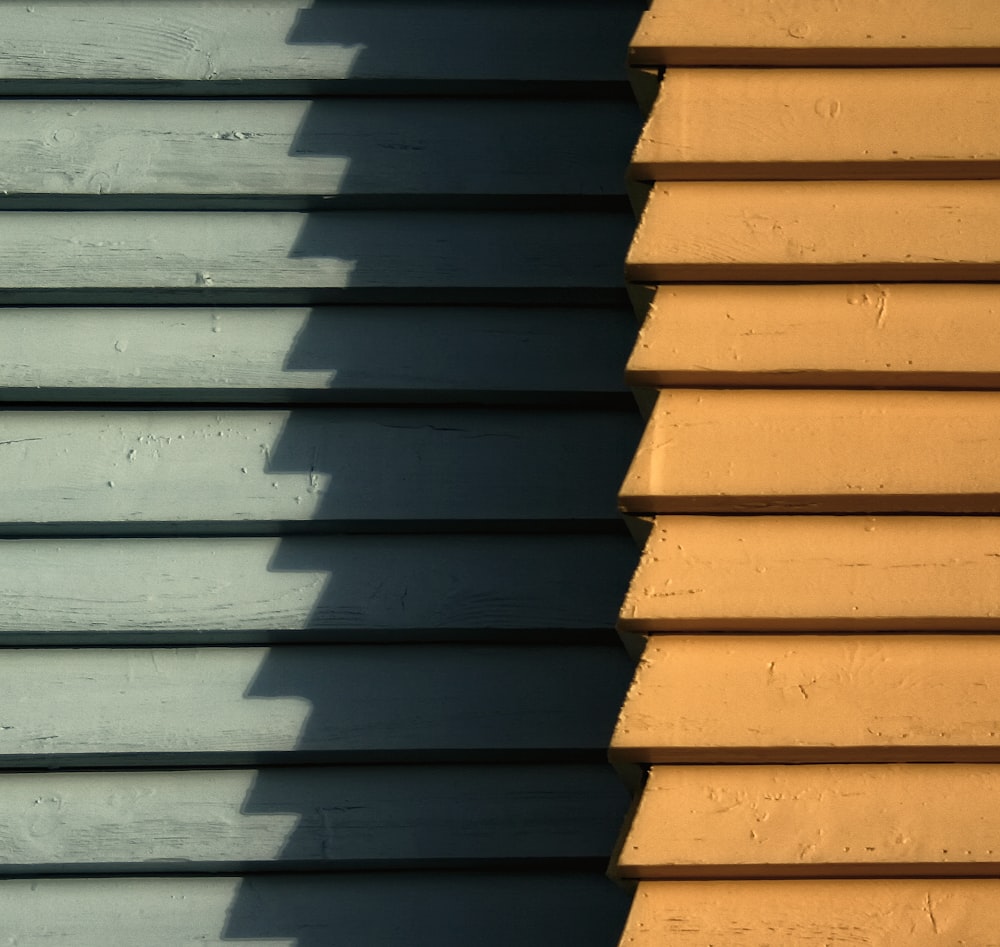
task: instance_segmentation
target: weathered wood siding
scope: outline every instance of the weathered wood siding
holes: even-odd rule
[[[640,792],[613,864],[618,875],[640,881],[622,947],[764,947],[771,944],[996,944],[992,880],[997,872],[995,785],[1000,776],[1000,572],[1000,472],[995,461],[1000,420],[999,258],[993,217],[1000,188],[994,100],[1000,77],[1000,35],[993,5],[977,0],[955,3],[653,0],[633,40],[631,62],[659,84],[629,172],[642,215],[626,265],[644,321],[627,373],[649,409],[647,426],[620,495],[622,509],[641,518],[648,535],[618,625],[643,656],[616,726],[611,757],[633,771]]]
[[[340,944],[606,947],[619,935],[629,896],[603,875],[628,799],[605,754],[631,668],[612,627],[636,554],[613,501],[640,429],[621,371],[635,331],[620,272],[632,223],[622,178],[640,117],[629,95],[623,58],[642,5],[608,0],[355,3],[62,1],[0,8],[0,478],[0,939],[23,945]]]

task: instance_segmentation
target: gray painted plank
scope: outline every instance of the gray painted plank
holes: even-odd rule
[[[213,0],[46,0],[36,3],[4,3],[0,12],[0,81],[17,84],[16,91],[53,81],[70,90],[82,83],[142,82],[144,91],[161,84],[205,95],[300,89],[320,81],[325,91],[350,90],[358,83],[391,83],[402,89],[432,88],[432,83],[454,83],[458,94],[492,85],[531,82],[624,83],[623,53],[645,4],[639,0],[577,0],[571,3],[507,0],[400,2],[396,0],[348,0],[338,3],[298,0]]]
[[[328,301],[377,301],[384,295],[419,303],[418,290],[437,299],[477,298],[495,305],[509,296],[559,303],[617,301],[623,293],[622,260],[635,222],[628,213],[461,213],[348,211],[311,213],[169,212],[0,212],[0,299],[8,303],[108,303],[124,299],[130,304],[173,302],[255,302],[292,305]]]
[[[466,534],[218,539],[0,540],[0,639],[5,644],[135,642],[264,642],[272,640],[413,641],[466,637],[478,640],[521,635],[536,638],[561,631],[563,637],[578,641],[586,630],[612,628],[638,553],[628,536]]]
[[[349,645],[266,648],[148,649],[10,649],[0,659],[0,767],[79,766],[253,765],[264,762],[426,760],[544,758],[550,761],[573,754],[603,758],[633,666],[620,646],[437,645],[424,643],[412,645]]]
[[[623,172],[639,128],[638,110],[631,103],[611,101],[539,101],[352,98],[328,100],[132,101],[0,100],[0,188],[5,206],[19,196],[48,195],[53,209],[60,209],[54,198],[99,198],[103,210],[115,196],[161,196],[171,209],[181,196],[274,197],[289,202],[334,198],[373,200],[511,195],[603,196],[624,194]]]
[[[630,896],[598,873],[545,873],[520,874],[424,872],[382,872],[209,878],[151,877],[100,879],[62,878],[0,881],[0,915],[5,935],[18,947],[107,947],[112,944],[158,947],[314,947],[349,944],[359,947],[439,947],[450,944],[476,944],[480,947],[549,947],[557,943],[577,947],[608,947],[615,942],[624,924]]]
[[[608,857],[625,811],[628,794],[609,765],[367,766],[210,770],[0,774],[0,869],[7,873],[223,871],[383,867],[467,865]]]
[[[249,309],[174,308],[0,309],[0,338],[4,339],[0,400],[128,400],[147,401],[450,400],[617,393],[625,392],[621,371],[635,337],[635,318],[628,309],[519,309],[452,307],[358,307]]]
[[[0,415],[0,523],[22,535],[34,527],[61,524],[118,524],[134,532],[158,523],[200,531],[203,524],[262,524],[260,528],[335,524],[384,529],[438,520],[529,522],[559,520],[619,521],[614,498],[639,431],[639,419],[632,411],[535,409],[349,407],[284,411],[245,410],[71,411],[10,410]]]

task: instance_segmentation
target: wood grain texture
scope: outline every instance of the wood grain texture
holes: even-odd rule
[[[4,340],[4,368],[0,398],[7,401],[383,401],[554,400],[625,393],[620,367],[635,336],[635,317],[626,309],[409,307],[245,308],[57,308],[0,309],[0,335]]]
[[[0,542],[0,636],[5,644],[240,643],[279,641],[429,641],[463,637],[478,640],[512,637],[542,639],[551,634],[579,641],[589,630],[610,629],[636,559],[635,547],[628,535],[547,535],[354,535],[326,537],[57,540],[10,540]]]
[[[547,947],[564,936],[580,947],[607,947],[620,933],[628,907],[629,895],[597,872],[468,873],[398,872],[200,877],[56,878],[0,881],[0,903],[5,929],[23,947],[47,947],[70,943],[77,947],[104,947],[115,940],[147,947],[328,947],[344,937],[361,946],[403,943],[416,947],[436,947],[451,940],[473,942],[489,947]]]
[[[777,7],[769,0],[742,0],[735,6],[728,0],[653,0],[632,41],[629,58],[637,65],[650,64],[693,65],[835,65],[895,66],[904,65],[979,65],[1000,63],[1000,33],[990,0],[962,0],[944,5],[931,0],[902,4],[895,0],[843,0],[837,4],[814,0],[793,0]]]
[[[658,287],[628,364],[627,379],[632,385],[668,387],[678,385],[749,387],[919,387],[1000,388],[1000,357],[995,348],[995,332],[1000,313],[1000,294],[993,285],[963,284],[833,284],[825,285],[680,285]]]
[[[911,764],[770,766],[654,766],[618,859],[618,871],[627,878],[778,878],[783,877],[996,875],[1000,856],[995,840],[998,817],[995,804],[1000,768],[991,764]]]
[[[5,873],[139,872],[219,872],[337,868],[401,867],[423,863],[427,867],[601,859],[610,849],[628,798],[612,769],[606,765],[460,766],[451,765],[199,770],[10,774],[0,776],[2,864]]]
[[[65,100],[19,99],[0,101],[0,149],[6,164],[0,175],[3,207],[22,206],[32,198],[49,197],[46,206],[56,210],[91,197],[90,206],[103,210],[115,202],[149,205],[156,197],[169,209],[198,203],[198,198],[227,198],[236,206],[261,196],[287,206],[330,204],[330,199],[372,203],[420,198],[431,200],[526,196],[594,197],[623,194],[622,168],[627,159],[628,142],[638,133],[638,113],[631,103],[614,101],[537,101],[386,98],[310,100]]]
[[[1000,581],[1000,520],[989,517],[701,516],[662,516],[657,519],[622,609],[620,627],[627,631],[851,632],[870,631],[999,631],[1000,619],[996,590]]]
[[[1000,718],[995,697],[1000,686],[1000,658],[997,637],[991,636],[728,636],[679,637],[652,636],[646,646],[615,731],[611,751],[614,760],[650,762],[875,762],[898,761],[951,762],[983,761],[1000,762]]]
[[[16,649],[5,652],[0,674],[0,767],[85,766],[245,765],[264,762],[332,762],[544,758],[548,762],[587,755],[601,758],[632,666],[622,649],[610,646],[442,645],[408,645],[179,649]]]
[[[690,69],[679,68],[666,72],[658,97],[635,151],[630,174],[640,180],[714,179],[959,178],[996,177],[1000,167],[1000,133],[992,119],[1000,105],[1000,69]]]
[[[1000,181],[955,181],[688,182],[655,184],[628,255],[627,274],[635,281],[835,280],[840,281],[995,280],[1000,273]]]
[[[994,392],[769,390],[686,390],[661,390],[621,492],[621,508],[631,513],[712,512],[891,513],[1000,513],[1000,394]],[[928,431],[935,431],[935,451],[927,451]]]
[[[863,944],[867,947],[931,947],[943,943],[989,946],[1000,945],[998,901],[1000,887],[995,879],[837,879],[816,880],[709,882],[640,882],[622,941],[626,947],[658,947],[668,941],[673,947],[701,947],[708,942],[717,947],[764,947],[781,942],[807,947],[825,947],[838,942]]]

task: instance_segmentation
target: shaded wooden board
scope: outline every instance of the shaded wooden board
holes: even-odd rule
[[[788,631],[1000,631],[1000,519],[988,517],[700,516],[658,516],[621,612],[620,627],[628,631]]]
[[[697,179],[904,178],[996,177],[1000,169],[1000,134],[993,119],[1000,106],[1000,69],[683,69],[667,70],[656,102],[633,157],[631,175],[640,180]]]
[[[633,385],[663,386],[684,385],[831,387],[836,386],[1000,388],[1000,356],[995,343],[1000,316],[1000,294],[994,286],[974,284],[834,284],[830,285],[695,285],[658,287],[628,364],[627,379]]]
[[[262,762],[427,760],[544,758],[548,761],[588,755],[602,759],[631,669],[626,652],[615,646],[437,645],[401,645],[256,648],[8,650],[0,663],[0,766],[245,765]]]
[[[544,640],[549,634],[579,642],[590,632],[611,627],[637,556],[628,535],[547,535],[364,535],[262,539],[0,540],[0,638],[5,644],[58,643],[64,644],[307,641],[424,641],[466,637],[476,640],[516,637]]]
[[[0,335],[4,340],[0,397],[6,400],[121,401],[364,401],[504,399],[579,399],[582,394],[603,396],[625,392],[620,370],[635,334],[635,318],[628,309],[530,309],[450,307],[359,307],[239,309],[230,308],[46,308],[0,309]]]
[[[319,86],[324,91],[353,91],[375,83],[404,92],[433,90],[447,82],[456,95],[527,83],[607,84],[625,81],[620,55],[645,3],[583,0],[567,4],[486,0],[459,8],[447,0],[402,4],[386,0],[307,4],[298,0],[243,0],[239,3],[141,0],[54,0],[46,3],[6,5],[0,20],[5,52],[0,80],[36,94],[54,85],[61,95],[86,83],[120,95],[123,83],[135,83],[145,94],[162,84],[169,90],[205,95],[271,93]]]
[[[661,390],[619,497],[622,508],[631,513],[682,512],[741,512],[864,513],[869,512],[1000,513],[1000,393],[941,391],[708,390]],[[928,433],[934,431],[934,450],[928,451]]]
[[[0,301],[11,304],[68,304],[255,303],[293,305],[357,298],[370,303],[387,296],[408,302],[479,299],[492,305],[512,299],[562,304],[616,302],[621,294],[621,258],[633,225],[630,213],[453,213],[356,211],[320,213],[158,212],[10,212],[0,213]]]
[[[70,943],[77,947],[104,947],[111,942],[142,944],[146,947],[180,947],[190,945],[222,947],[327,947],[344,939],[366,947],[397,943],[426,947],[461,941],[492,947],[548,947],[563,937],[582,947],[606,947],[619,935],[628,909],[629,895],[597,872],[468,873],[434,872],[335,873],[288,876],[206,877],[56,878],[0,881],[0,906],[6,931],[23,947],[43,947]]]
[[[1000,719],[996,697],[1000,684],[1000,643],[995,636],[762,636],[681,638],[670,635],[649,638],[611,742],[614,760],[651,762],[795,762],[924,761],[929,762],[1000,761]]]
[[[632,41],[629,59],[635,64],[710,65],[976,65],[1000,63],[1000,27],[990,0],[959,0],[945,5],[932,0],[919,0],[905,4],[889,0],[843,0],[837,3],[818,3],[813,0],[793,0],[776,7],[771,0],[742,0],[736,16],[729,0],[653,0]]]
[[[1000,276],[1000,181],[830,181],[822,182],[698,182],[655,185],[628,255],[628,278],[639,281],[840,280],[994,280]]]
[[[838,942],[864,944],[868,947],[896,947],[901,944],[929,947],[937,942],[995,947],[1000,941],[997,931],[1000,926],[1000,883],[994,879],[863,879],[708,882],[640,882],[625,931],[624,942],[633,947],[658,947],[668,941],[673,947],[701,947],[708,942],[718,947],[763,947],[781,942],[807,947],[825,947]]]
[[[9,531],[30,531],[33,524],[113,524],[149,532],[155,523],[203,530],[199,524],[259,524],[274,531],[276,524],[367,524],[389,530],[439,520],[494,521],[573,520],[618,522],[613,496],[635,439],[638,418],[629,410],[345,408],[287,411],[10,411],[0,416],[0,477],[7,486],[0,498],[0,520]]]
[[[1000,862],[1000,848],[996,844],[997,820],[996,796],[1000,782],[1000,767],[990,764],[912,764],[767,766],[654,766],[618,859],[618,872],[629,878],[778,878],[783,877],[996,875]]]
[[[470,865],[600,859],[607,857],[625,810],[627,795],[613,770],[605,765],[382,766],[296,768],[12,774],[0,775],[0,863],[6,873],[253,871],[303,869]]]
[[[629,102],[356,98],[319,100],[138,100],[8,100],[0,102],[1,206],[35,203],[58,210],[92,199],[88,205],[103,211],[116,204],[149,205],[157,198],[169,209],[198,204],[201,197],[228,199],[235,207],[259,197],[287,206],[340,201],[463,198],[487,195],[588,197],[623,195],[622,169],[639,126],[637,109]]]

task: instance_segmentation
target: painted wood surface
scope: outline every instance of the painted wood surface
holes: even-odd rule
[[[629,58],[636,64],[705,65],[862,65],[866,66],[1000,64],[1000,29],[990,0],[960,0],[944,5],[932,0],[920,0],[904,4],[894,0],[843,0],[837,3],[795,0],[776,6],[769,0],[743,0],[735,10],[730,0],[653,0],[632,41]]]
[[[576,641],[612,625],[637,554],[628,535],[545,534],[534,535],[471,534],[409,535],[343,535],[254,538],[0,540],[0,636],[6,644],[57,643],[61,644],[340,641],[431,641],[466,637],[476,640],[525,637],[544,640],[549,635]]]
[[[927,181],[680,182],[655,184],[628,255],[627,271],[630,279],[662,281],[821,280],[833,281],[994,280],[1000,273],[1000,180]]]
[[[716,385],[738,387],[913,387],[1000,388],[1000,357],[994,343],[1000,313],[1000,293],[990,284],[732,285],[658,286],[628,364],[627,379],[637,386]]]
[[[992,517],[702,516],[658,516],[621,611],[620,626],[625,631],[853,632],[868,631],[999,631],[1000,621],[996,592],[1000,578],[1000,520]]]
[[[389,761],[528,758],[553,762],[587,756],[602,760],[632,665],[618,646],[439,645],[424,643],[412,645],[171,649],[15,649],[5,652],[0,673],[0,767],[243,765],[258,763]],[[35,698],[43,693],[50,695],[43,705]]]
[[[806,880],[713,882],[640,882],[622,941],[630,947],[658,947],[668,941],[673,947],[701,947],[708,942],[718,947],[763,947],[780,942],[808,947],[825,947],[838,942],[864,944],[868,947],[930,947],[943,943],[994,946],[1000,943],[999,887],[996,879],[829,879],[820,881]]]
[[[703,512],[894,513],[1000,513],[1000,395],[994,392],[769,390],[689,390],[661,390],[619,497],[623,510],[635,513]],[[937,431],[935,451],[927,451],[927,433]]]
[[[236,308],[0,308],[0,334],[4,342],[0,398],[10,401],[353,401],[568,401],[624,394],[621,366],[635,337],[635,318],[628,309],[409,307]]]
[[[138,212],[0,212],[0,301],[10,304],[84,304],[241,303],[292,305],[360,299],[372,303],[387,295],[398,301],[468,301],[470,297],[494,305],[508,298],[560,304],[618,302],[621,294],[620,260],[633,225],[628,213],[452,213],[357,211],[340,213]]]
[[[48,0],[44,3],[5,5],[0,23],[5,50],[0,78],[23,94],[62,94],[86,84],[116,95],[165,91],[213,96],[298,91],[318,86],[323,91],[383,91],[421,92],[438,90],[447,82],[453,95],[517,89],[519,84],[626,85],[620,52],[646,3],[639,0],[612,3],[590,0],[561,4],[535,0],[527,4],[503,0],[484,0],[458,9],[448,0],[401,4],[388,0],[355,0],[345,3],[306,3],[299,0],[242,0],[238,3],[142,0]]]
[[[784,877],[996,875],[999,860],[996,845],[996,797],[1000,768],[991,764],[917,764],[768,766],[654,766],[619,857],[619,872],[629,878],[699,878]]]
[[[1000,720],[995,700],[1000,684],[998,641],[994,636],[877,635],[686,637],[652,636],[646,646],[615,731],[611,752],[614,759],[647,762],[848,762],[923,761],[927,762],[1000,761]]]
[[[0,863],[8,873],[249,871],[274,869],[389,868],[424,863],[426,867],[604,859],[624,814],[627,794],[607,765],[362,766],[297,768],[6,774],[1,776]]]
[[[77,947],[106,947],[110,940],[153,947],[234,947],[327,947],[345,938],[364,947],[405,943],[414,947],[438,947],[446,943],[473,942],[489,947],[547,947],[565,937],[579,947],[607,947],[619,936],[628,906],[628,895],[597,874],[567,872],[497,873],[407,872],[319,873],[291,876],[78,878],[17,879],[0,882],[0,904],[5,930],[22,947],[46,947],[69,943]]]
[[[630,142],[638,132],[638,112],[632,103],[603,100],[590,101],[483,99],[350,98],[313,100],[63,100],[11,99],[0,102],[0,149],[6,164],[0,176],[1,207],[38,205],[52,209],[85,206],[104,210],[116,205],[154,205],[204,207],[206,197],[225,199],[237,207],[259,197],[286,207],[350,202],[399,203],[419,196],[439,206],[449,198],[495,200],[519,195],[576,197],[622,195],[622,173]]]
[[[694,179],[947,178],[996,177],[1000,167],[1000,135],[992,119],[1000,105],[1000,69],[689,69],[679,68],[666,72],[659,95],[634,154],[629,174],[640,180]]]
[[[382,529],[398,529],[402,524],[452,520],[527,522],[551,520],[617,521],[613,495],[634,440],[635,420],[631,412],[503,409],[490,410],[342,407],[337,409],[288,411],[124,411],[94,412],[10,411],[0,419],[0,475],[10,486],[0,499],[0,521],[10,529],[31,529],[31,524],[126,524],[149,531],[151,523],[197,526],[209,522],[235,524],[382,524]],[[567,472],[584,468],[588,475],[574,480]]]

